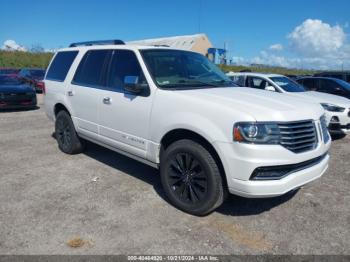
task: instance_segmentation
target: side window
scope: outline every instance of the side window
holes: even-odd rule
[[[256,77],[252,77],[248,76],[247,79],[247,85],[250,87],[258,89],[266,89],[264,88],[268,85],[267,81],[261,78]]]
[[[341,91],[341,87],[334,81],[328,80],[321,80],[320,83],[320,90],[318,91],[329,93],[336,93],[337,89],[339,90],[340,89]]]
[[[139,80],[139,84],[147,84],[146,80],[143,73],[137,58],[134,52],[129,50],[115,50],[113,55],[112,60],[110,65],[109,74],[107,78],[107,85],[111,90],[122,91],[124,90],[124,80],[126,76],[137,76]]]
[[[346,76],[346,81],[350,83],[350,74],[349,74],[347,75]]]
[[[24,76],[23,71],[25,70],[21,70],[19,73],[19,76],[22,77]]]
[[[91,87],[99,86],[104,86],[103,80],[104,74],[107,64],[108,58],[112,51],[110,50],[89,50],[84,56],[79,65],[75,75],[72,82],[74,84],[86,86],[93,86]]]
[[[230,78],[233,82],[239,86],[245,86],[245,82],[244,84],[245,77],[243,76],[231,76]]]
[[[69,70],[74,60],[78,53],[78,51],[64,51],[62,52],[58,52],[55,57],[51,64],[46,77],[47,80],[59,81],[63,82],[64,81]]]
[[[28,74],[26,69],[25,69],[21,70],[21,71],[20,75],[25,78],[25,76],[26,78]]]
[[[238,84],[240,86],[244,87],[245,85],[245,76],[239,76],[236,84]]]
[[[302,84],[305,88],[306,89],[310,91],[316,91],[317,89],[317,85],[316,87],[314,79],[304,79],[302,83]]]
[[[334,75],[329,75],[329,77],[335,78],[343,80],[343,76],[339,74],[332,74]]]

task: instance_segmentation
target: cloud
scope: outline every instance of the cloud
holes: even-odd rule
[[[332,70],[341,69],[343,65],[345,68],[350,69],[350,62],[347,60],[336,59],[332,59],[320,57],[291,57],[279,56],[269,52],[262,51],[259,56],[254,57],[254,58],[246,60],[247,64],[260,64],[272,66],[284,67],[288,68],[309,69],[327,70],[334,69]]]
[[[342,27],[338,25],[332,26],[319,20],[307,19],[300,25],[295,28],[292,32],[287,35],[291,49],[294,53],[307,57],[325,57],[330,55],[334,56],[344,45],[346,40],[346,35]]]
[[[291,67],[292,65],[292,63],[286,58],[282,56],[278,56],[274,54],[272,54],[266,51],[261,51],[259,56],[257,56],[251,59],[251,63],[254,64],[263,64],[272,66],[287,67]]]
[[[283,50],[283,46],[280,44],[274,44],[270,46],[269,49],[269,50],[274,51],[282,51]]]
[[[3,47],[2,45],[1,49],[11,51],[26,51],[28,50],[24,47],[18,44],[13,40],[6,40],[5,42],[4,40]]]
[[[244,57],[234,56],[231,58],[231,61],[232,63],[242,65],[247,64],[247,62],[245,58]]]
[[[328,70],[338,70],[344,67],[344,69],[350,69],[350,44],[347,40],[344,30],[345,26],[342,27],[338,25],[332,26],[320,20],[307,19],[297,27],[293,29],[291,33],[287,34],[287,40],[290,48],[286,49],[280,44],[273,44],[265,50],[261,51],[259,55],[249,59],[242,58],[236,59],[237,64],[261,64],[273,66],[292,68]]]

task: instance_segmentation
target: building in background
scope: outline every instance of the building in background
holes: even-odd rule
[[[197,52],[208,57],[212,61],[217,64],[226,64],[226,50],[221,48],[214,48],[208,37],[204,34],[196,34],[192,35],[188,35],[168,37],[149,39],[130,41],[126,44],[138,45],[155,46],[165,46],[173,48],[187,50]]]
[[[204,34],[196,34],[194,35],[188,35],[178,36],[159,38],[140,40],[126,42],[128,43],[126,44],[143,45],[166,46],[179,49],[194,51],[202,54],[206,56],[208,55],[208,49],[213,47],[208,37]]]

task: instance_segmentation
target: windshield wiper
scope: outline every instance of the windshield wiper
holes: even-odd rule
[[[235,84],[231,81],[222,80],[216,81],[212,81],[206,82],[208,81],[203,81],[196,79],[195,80],[189,79],[183,79],[181,80],[180,80],[176,83],[167,84],[161,85],[162,88],[167,89],[177,90],[186,89],[190,89],[208,87],[223,87],[223,84],[227,83],[230,84],[234,85]]]
[[[195,79],[197,80],[180,80],[179,83],[184,84],[195,84],[193,85],[199,84],[207,86],[212,86],[217,87],[221,86],[215,83],[217,82],[212,81],[210,82],[202,81]]]

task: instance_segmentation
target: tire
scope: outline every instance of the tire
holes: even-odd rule
[[[63,152],[67,154],[76,154],[80,153],[84,150],[85,146],[85,144],[83,140],[79,138],[75,130],[74,125],[70,116],[67,111],[60,111],[57,115],[55,123],[55,134],[59,149]]]
[[[183,211],[193,215],[202,216],[209,214],[223,203],[225,192],[221,175],[217,164],[213,157],[205,147],[195,141],[184,139],[173,143],[162,153],[160,167],[160,173],[162,185],[166,195],[173,205]]]

